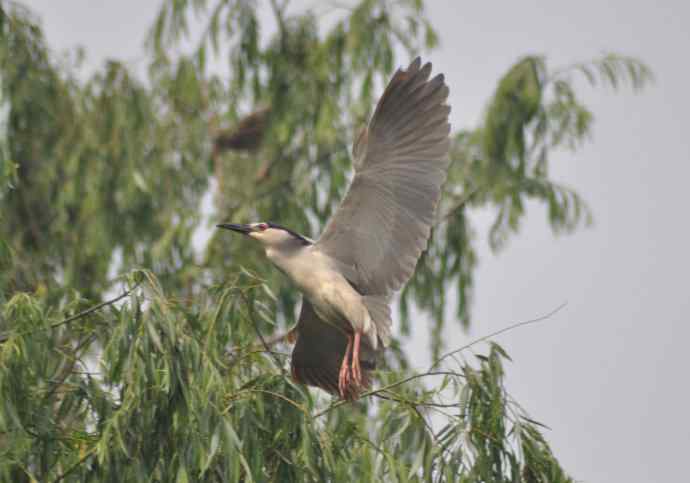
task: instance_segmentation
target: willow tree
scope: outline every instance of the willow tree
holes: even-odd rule
[[[455,302],[457,324],[468,327],[476,255],[469,212],[490,207],[497,214],[488,239],[496,251],[519,229],[528,199],[544,202],[554,232],[569,232],[588,222],[591,211],[577,193],[549,178],[552,151],[578,148],[591,133],[593,117],[572,86],[576,75],[595,85],[643,87],[651,76],[645,65],[615,54],[565,68],[552,68],[543,56],[520,58],[500,80],[480,124],[453,133],[451,169],[432,239],[412,281],[401,295],[402,330],[374,388],[355,404],[332,401],[324,393],[294,384],[286,372],[288,347],[280,336],[294,321],[296,293],[260,260],[259,253],[237,238],[206,236],[209,220],[276,219],[304,233],[318,233],[348,186],[350,144],[395,66],[437,45],[437,37],[420,0],[363,0],[349,8],[318,11],[287,9],[287,2],[262,3],[234,0],[165,0],[145,45],[149,66],[145,79],[137,77],[125,64],[112,59],[90,76],[81,71],[79,52],[57,59],[47,45],[35,15],[15,1],[0,0],[0,344],[0,478],[4,481],[570,481],[545,441],[540,424],[528,416],[506,392],[503,369],[506,352],[490,343],[485,354],[469,357],[463,349],[442,355],[443,306]],[[408,314],[412,308],[430,313],[434,364],[426,371],[413,371],[399,342],[409,336]]]

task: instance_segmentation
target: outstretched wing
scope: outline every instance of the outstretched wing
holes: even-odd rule
[[[448,155],[450,126],[448,122],[450,107],[445,104],[449,91],[441,74],[430,80],[431,64],[422,65],[418,57],[407,68],[396,72],[381,97],[367,129],[362,131],[353,149],[355,175],[348,192],[338,210],[329,222],[316,246],[341,264],[344,272],[363,294],[387,294],[400,288],[411,276],[421,253],[426,247],[449,163]]]

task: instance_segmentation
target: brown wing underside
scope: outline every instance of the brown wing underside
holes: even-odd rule
[[[347,342],[347,336],[343,331],[321,320],[315,312],[306,297],[303,302],[298,324],[295,329],[296,343],[292,353],[291,370],[293,378],[296,382],[320,388],[334,395],[339,395],[338,384],[340,367],[345,353]],[[371,380],[371,372],[375,367],[375,360],[361,357],[363,384],[364,388],[369,387]],[[351,393],[346,395],[346,399],[354,399],[357,394]]]

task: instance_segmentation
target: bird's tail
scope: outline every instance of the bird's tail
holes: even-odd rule
[[[318,387],[334,395],[340,395],[339,388],[339,375],[347,344],[347,337],[341,329],[325,323],[321,323],[313,327],[309,326],[299,327],[296,333],[297,338],[291,361],[291,373],[294,380],[299,383]],[[349,386],[344,397],[351,400],[357,399],[362,391],[370,387],[372,379],[372,372],[376,367],[375,352],[364,343],[360,357],[360,363],[362,370],[362,383],[360,387]]]
[[[292,364],[292,377],[296,382],[320,388],[335,396],[341,396],[338,386],[339,380],[339,374],[341,359],[337,364],[333,364],[327,367],[326,365],[319,367],[307,366],[303,366]],[[358,399],[362,392],[370,388],[372,380],[372,372],[362,367],[362,384],[358,387],[353,384],[349,385],[345,389],[344,399],[352,401]]]

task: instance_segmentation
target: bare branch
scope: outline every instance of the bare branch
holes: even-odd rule
[[[445,213],[437,219],[436,226],[446,221],[458,211],[464,207],[477,193],[480,189],[477,187],[475,187],[461,197],[458,202]]]
[[[490,339],[496,336],[519,327],[536,323],[546,320],[558,312],[566,306],[568,302],[564,302],[548,313],[537,318],[516,323],[504,328],[479,338],[459,348],[445,354],[438,359],[430,366],[429,370],[431,371],[447,358],[465,350],[479,343]]]

